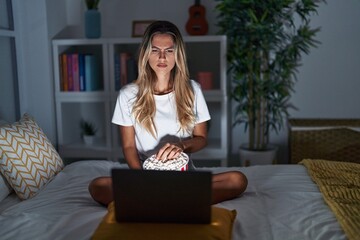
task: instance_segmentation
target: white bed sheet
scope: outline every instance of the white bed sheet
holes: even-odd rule
[[[346,238],[333,214],[325,203],[315,184],[311,180],[302,165],[266,165],[243,168],[221,168],[201,169],[216,172],[231,170],[240,170],[245,173],[249,181],[248,188],[242,196],[236,199],[217,204],[221,207],[237,210],[237,216],[233,230],[233,239],[254,239],[259,240],[264,239],[268,240],[277,239],[322,239],[326,240],[333,239],[337,240]],[[91,160],[76,162],[66,166],[46,188],[33,198],[16,204],[1,212],[0,217],[0,239],[90,239],[101,220],[106,213],[106,209],[92,200],[88,192],[88,183],[94,178],[99,176],[110,175],[110,169],[114,167],[125,167],[117,162]]]

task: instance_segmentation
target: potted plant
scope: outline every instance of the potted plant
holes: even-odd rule
[[[80,125],[81,129],[81,133],[84,141],[86,145],[91,145],[94,143],[95,135],[97,131],[97,129],[93,123],[83,120],[81,120]]]
[[[100,2],[100,0],[85,0],[87,10],[85,13],[85,36],[88,38],[100,38],[101,34],[101,15],[99,11],[98,10],[98,6]]]
[[[239,124],[245,124],[245,129],[248,133],[248,142],[240,147],[252,151],[264,151],[269,149],[269,133],[274,130],[277,134],[284,124],[284,120],[289,116],[288,109],[292,106],[289,102],[296,79],[297,70],[301,63],[302,53],[309,54],[311,47],[317,47],[319,43],[315,38],[316,34],[320,29],[310,27],[310,17],[316,13],[320,0],[218,0],[216,7],[218,14],[218,24],[221,34],[227,35],[228,45],[227,59],[229,66],[229,73],[232,80],[230,97],[237,102],[234,125]]]

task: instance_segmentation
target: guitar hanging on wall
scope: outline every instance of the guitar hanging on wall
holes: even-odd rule
[[[195,4],[189,8],[189,14],[190,16],[186,24],[186,31],[187,31],[189,35],[203,35],[207,34],[208,30],[208,25],[207,21],[205,17],[206,10],[204,6],[200,4],[200,0],[195,0]]]

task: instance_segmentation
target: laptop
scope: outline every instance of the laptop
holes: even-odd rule
[[[111,174],[112,174],[113,190],[115,206],[115,215],[117,222],[136,222],[169,223],[206,224],[211,223],[211,182],[212,176],[211,172],[205,171],[172,171],[140,170],[113,168]]]

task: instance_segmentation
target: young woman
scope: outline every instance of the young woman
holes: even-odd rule
[[[207,143],[207,122],[210,118],[205,100],[199,85],[194,81],[189,79],[184,42],[178,28],[173,24],[167,21],[156,21],[149,26],[145,32],[140,48],[138,64],[138,79],[133,83],[128,84],[120,90],[113,116],[112,123],[119,125],[124,156],[130,168],[142,169],[142,162],[155,153],[158,160],[169,160],[174,159],[184,152],[190,156],[189,169],[195,169],[191,160],[191,153],[198,151],[205,147]],[[212,202],[215,203],[234,198],[244,192],[247,186],[247,178],[240,171],[233,171],[213,175],[212,185],[213,191]],[[90,195],[100,203],[106,205],[113,200],[111,177],[100,177],[92,181],[89,186]]]

